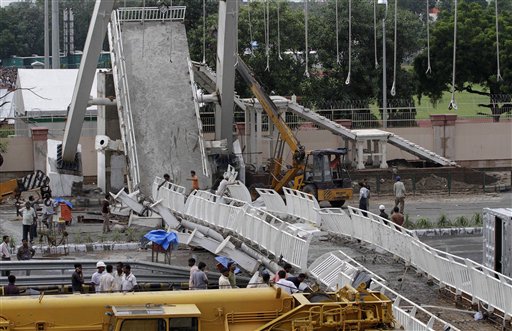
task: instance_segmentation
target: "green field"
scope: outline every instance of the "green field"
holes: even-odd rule
[[[429,98],[425,97],[421,98],[421,104],[418,103],[418,99],[414,97],[417,112],[416,119],[429,119],[430,114],[456,114],[460,117],[482,117],[482,115],[476,115],[479,112],[490,114],[490,109],[483,107],[477,107],[481,103],[485,104],[489,103],[489,98],[485,96],[474,94],[467,92],[455,92],[455,99],[458,109],[456,110],[449,110],[448,108],[451,98],[451,92],[445,92],[441,100],[437,103],[435,107],[431,103]],[[379,119],[379,111],[377,105],[375,104],[371,106],[372,112]]]

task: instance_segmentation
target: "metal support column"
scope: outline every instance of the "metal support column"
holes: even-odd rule
[[[52,13],[52,69],[60,69],[60,52],[59,48],[60,44],[59,39],[59,34],[60,30],[59,25],[59,0],[53,0],[51,9]]]
[[[219,18],[217,52],[217,71],[216,75],[217,79],[217,91],[220,101],[216,106],[215,121],[215,139],[218,140],[226,139],[229,154],[233,152],[233,123],[234,101],[235,63],[236,28],[237,2],[224,0],[219,2]]]
[[[81,62],[69,111],[64,134],[62,152],[62,159],[65,161],[73,161],[75,158],[76,150],[79,141],[90,92],[96,71],[97,63],[102,47],[108,24],[113,7],[114,1],[103,0],[101,1],[96,1],[84,48],[84,53]]]

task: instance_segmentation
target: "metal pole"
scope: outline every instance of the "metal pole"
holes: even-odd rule
[[[387,15],[387,5],[386,7],[386,14],[382,20],[383,36],[382,47],[383,53],[382,57],[383,75],[383,83],[382,88],[383,102],[382,106],[383,112],[383,128],[386,129],[387,127],[387,84],[386,61],[386,26],[385,22]]]
[[[44,3],[44,68],[49,70],[50,66],[49,53],[49,25],[48,27],[49,21],[49,14],[48,9],[49,7],[48,0],[45,0]]]
[[[52,13],[52,69],[60,69],[60,55],[59,44],[60,46],[59,37],[59,0],[52,0],[52,9],[51,7]]]

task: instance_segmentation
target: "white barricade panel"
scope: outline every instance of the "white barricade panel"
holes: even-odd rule
[[[320,225],[321,220],[320,216],[318,212],[319,208],[319,205],[315,197],[309,194],[300,191],[287,188],[283,186],[283,192],[285,193],[287,210],[289,214],[302,220],[305,221]]]
[[[337,208],[332,208],[328,209],[324,208],[319,210],[319,212],[321,219],[321,229],[325,231],[331,232],[336,234],[352,236],[352,232],[347,231],[352,228],[351,222],[353,222],[348,215],[341,209]]]
[[[265,203],[265,209],[266,211],[279,217],[286,217],[288,214],[287,208],[282,198],[276,191],[272,189],[268,189],[256,188],[256,190]]]
[[[236,184],[232,184],[227,187],[230,196],[235,199],[238,200],[250,203],[252,200],[250,193],[246,186],[242,183],[238,181],[237,182]]]

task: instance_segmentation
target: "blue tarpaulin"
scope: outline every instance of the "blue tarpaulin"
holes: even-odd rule
[[[152,230],[144,235],[144,237],[152,242],[161,246],[166,250],[168,249],[170,245],[177,245],[178,243],[178,239],[177,235],[173,232],[168,232],[164,230]]]
[[[55,202],[60,203],[62,202],[66,204],[69,208],[73,209],[74,208],[71,202],[67,200],[60,197],[58,197],[54,199]]]
[[[222,256],[218,256],[214,258],[221,264],[226,268],[228,268],[228,264],[229,265],[233,263],[237,263],[235,261],[227,257]],[[234,272],[237,274],[241,272],[239,268],[236,268]]]

